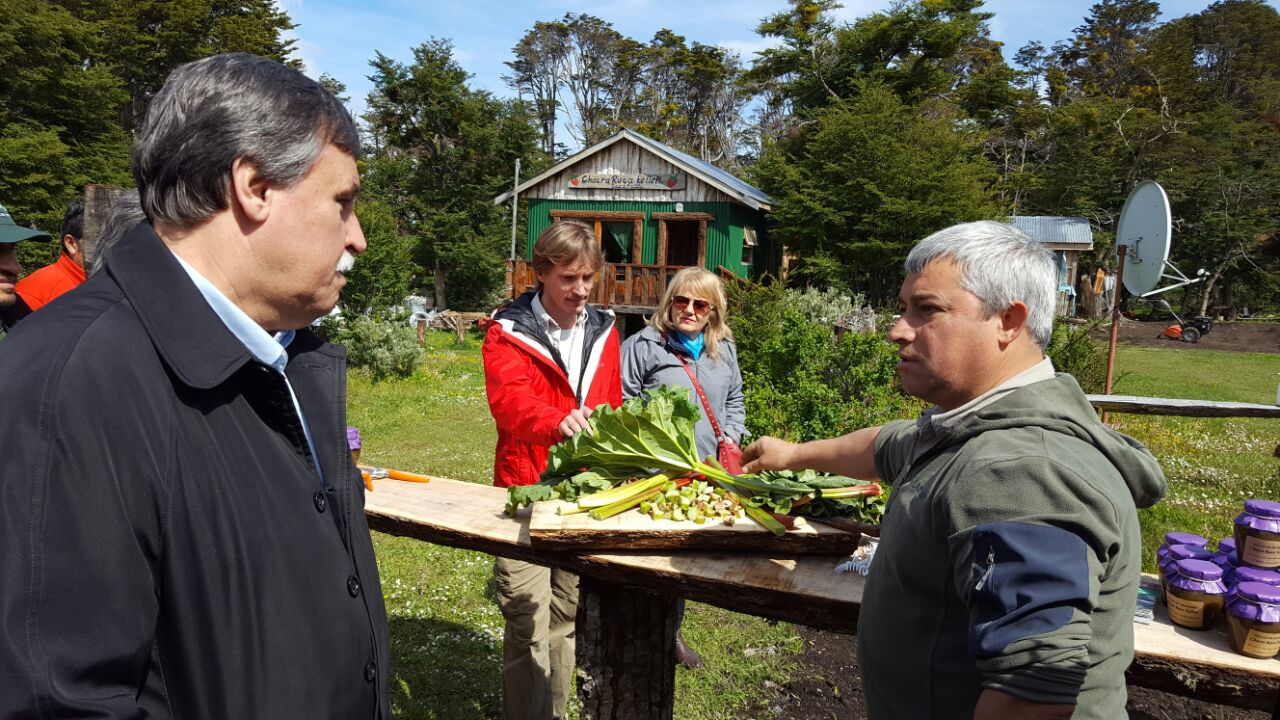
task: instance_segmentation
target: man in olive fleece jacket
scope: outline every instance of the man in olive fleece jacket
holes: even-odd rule
[[[1154,458],[1140,444],[1100,424],[1074,378],[1056,373],[1043,351],[1052,333],[1056,269],[1050,252],[1007,224],[982,222],[954,226],[926,238],[909,254],[901,296],[902,314],[888,335],[898,346],[903,390],[934,404],[918,421],[900,421],[798,446],[765,437],[745,449],[746,470],[810,467],[893,484],[878,549],[867,580],[859,623],[859,652],[869,715],[873,720],[1065,718],[1107,720],[1125,717],[1124,671],[1133,657],[1132,621],[1141,565],[1141,544],[1136,508],[1154,504],[1164,494],[1165,480]]]

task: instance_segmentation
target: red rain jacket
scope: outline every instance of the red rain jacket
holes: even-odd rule
[[[580,384],[581,398],[575,397],[559,354],[532,312],[532,290],[496,313],[486,335],[483,352],[487,397],[498,431],[494,468],[494,484],[501,487],[532,484],[538,480],[545,467],[549,448],[564,439],[557,427],[570,411],[579,406],[594,407],[606,403],[616,408],[621,404],[620,344],[612,312],[589,307],[583,346],[582,378]]]

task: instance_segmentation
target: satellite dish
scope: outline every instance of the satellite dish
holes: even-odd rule
[[[1163,275],[1171,248],[1171,216],[1168,198],[1162,186],[1153,181],[1143,181],[1138,184],[1129,195],[1122,210],[1117,229],[1117,243],[1126,247],[1123,271],[1123,285],[1132,295],[1142,296],[1152,291]]]

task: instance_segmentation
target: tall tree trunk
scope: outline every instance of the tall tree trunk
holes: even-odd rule
[[[576,644],[577,662],[580,668],[578,690],[584,720],[669,720],[673,717],[675,664],[675,598],[620,586],[583,576],[580,581]]]
[[[1221,270],[1217,270],[1211,275],[1205,284],[1200,306],[1198,316],[1206,316],[1208,307],[1211,300],[1214,287],[1223,274]]]
[[[442,311],[447,309],[447,301],[446,284],[447,272],[442,266],[438,258],[435,263],[434,272],[434,290],[435,310]]]

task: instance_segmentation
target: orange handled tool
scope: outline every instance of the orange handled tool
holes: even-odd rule
[[[357,466],[365,480],[367,490],[372,490],[372,480],[386,478],[410,482],[426,483],[430,481],[429,477],[424,475],[398,470],[359,465]]]

